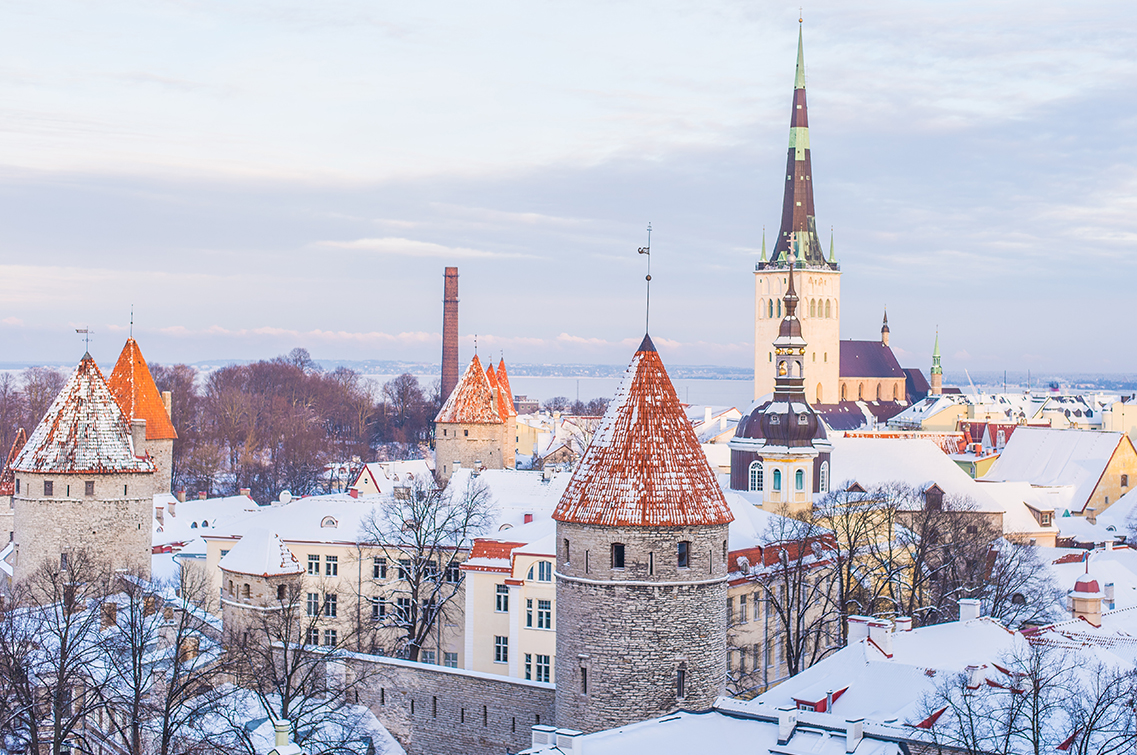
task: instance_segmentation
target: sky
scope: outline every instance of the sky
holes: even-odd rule
[[[271,357],[302,345],[319,359],[439,360],[443,267],[459,266],[463,361],[478,349],[514,362],[626,363],[644,330],[645,227],[652,225],[651,333],[668,363],[744,366],[753,362],[753,269],[763,237],[777,234],[798,32],[798,7],[768,2],[673,1],[459,2],[6,0],[0,14],[0,362],[75,363],[85,347],[74,328],[90,327],[95,359],[112,364],[131,323],[148,360],[167,363]],[[826,245],[831,227],[842,270],[842,338],[876,338],[887,305],[893,347],[904,365],[927,368],[937,327],[946,369],[1137,372],[1132,324],[1137,262],[1137,7],[1131,3],[891,1],[855,4],[825,0],[803,10],[817,220]]]

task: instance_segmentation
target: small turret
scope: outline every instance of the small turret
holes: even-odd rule
[[[888,346],[889,344],[890,331],[888,323],[887,313],[887,309],[885,309],[881,331],[881,341],[883,345]]]

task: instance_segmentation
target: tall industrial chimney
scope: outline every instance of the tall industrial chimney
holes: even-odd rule
[[[441,377],[441,401],[445,402],[456,385],[459,377],[458,330],[458,267],[445,267],[444,300],[443,343]]]

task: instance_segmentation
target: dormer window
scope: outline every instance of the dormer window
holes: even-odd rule
[[[808,415],[804,413],[798,416],[798,425],[808,425]]]
[[[772,414],[770,417],[770,424],[775,425],[780,424],[780,416],[776,414]]]
[[[336,519],[330,516],[327,516],[322,519],[321,524],[321,528],[335,528],[339,526]]]

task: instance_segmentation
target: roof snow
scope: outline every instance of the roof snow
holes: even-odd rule
[[[482,366],[476,354],[463,375],[436,417],[434,422],[457,424],[503,424],[500,408],[495,399],[495,392],[486,371]]]
[[[584,454],[553,516],[555,520],[591,524],[634,526],[679,526],[729,523],[733,518],[716,478],[682,408],[662,362],[649,336],[645,336],[587,450]]]
[[[264,577],[301,574],[303,570],[298,560],[276,534],[266,529],[254,529],[243,536],[239,541],[219,562],[219,567],[225,571]]]
[[[21,472],[95,474],[154,472],[156,468],[149,458],[136,456],[129,422],[110,390],[94,360],[88,352],[83,358],[30,437],[11,468]]]

